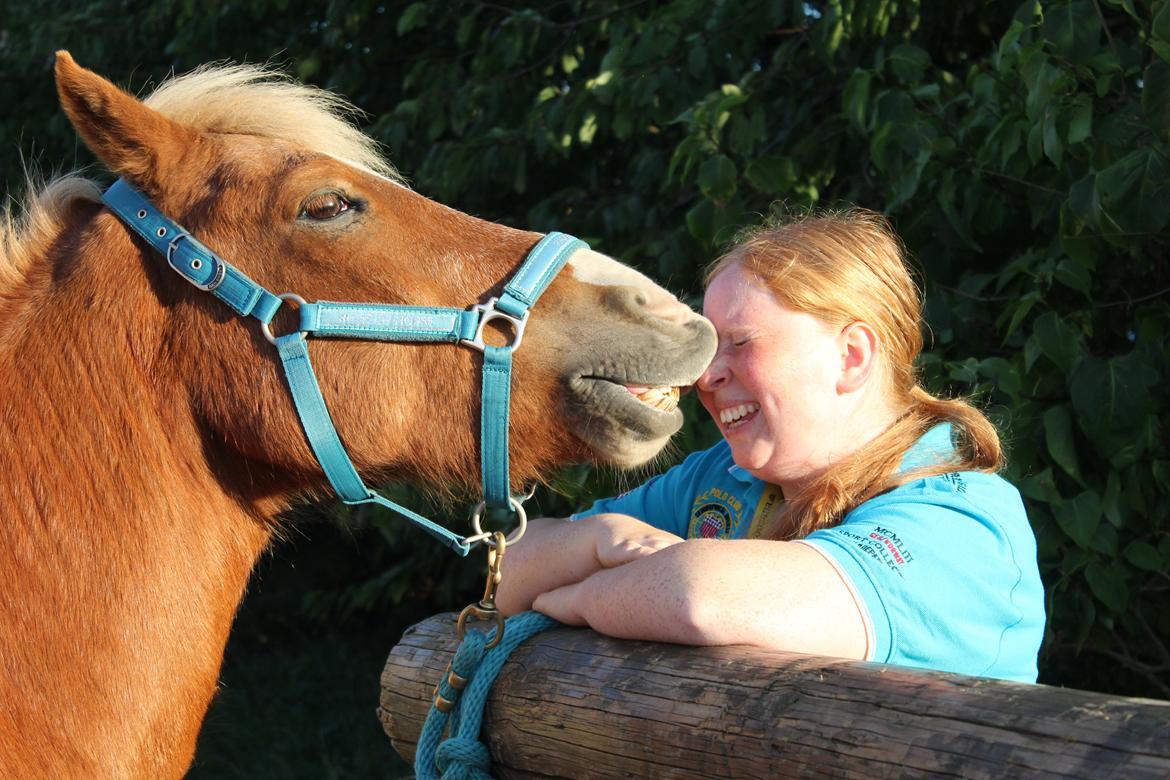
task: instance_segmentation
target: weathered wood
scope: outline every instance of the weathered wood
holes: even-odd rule
[[[740,647],[697,648],[617,640],[579,629],[556,629],[538,635],[514,651],[494,686],[485,715],[484,735],[500,777],[833,778],[1014,777],[1110,779],[1170,778],[1170,703]],[[453,615],[439,615],[411,627],[391,653],[382,676],[379,716],[397,751],[411,761],[433,689],[454,651]]]

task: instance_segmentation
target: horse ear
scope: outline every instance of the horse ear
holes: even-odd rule
[[[67,116],[88,147],[115,173],[128,179],[141,189],[152,190],[158,174],[180,158],[196,139],[196,132],[167,118],[97,74],[78,65],[67,51],[61,50],[56,53],[55,76],[60,102]]]

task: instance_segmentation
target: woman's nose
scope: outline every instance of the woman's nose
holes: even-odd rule
[[[696,387],[703,392],[711,392],[717,389],[727,381],[728,373],[725,362],[721,354],[718,352],[712,361],[701,375],[696,383]]]

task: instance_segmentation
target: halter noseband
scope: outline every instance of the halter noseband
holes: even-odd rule
[[[520,345],[530,309],[574,251],[589,247],[583,241],[562,233],[549,233],[532,249],[499,298],[465,309],[319,301],[311,304],[293,293],[274,295],[215,254],[153,206],[148,199],[120,178],[101,197],[107,207],[165,257],[169,266],[196,287],[214,295],[240,315],[256,318],[266,339],[276,346],[305,435],[324,473],[343,502],[350,505],[373,503],[390,509],[419,526],[463,556],[474,543],[491,540],[479,525],[484,506],[513,508],[519,519],[518,538],[527,520],[520,500],[510,494],[508,467],[508,427],[512,353]],[[330,417],[311,364],[307,348],[307,336],[414,342],[450,342],[482,352],[481,464],[484,498],[472,515],[474,535],[462,537],[367,488],[356,471]],[[299,303],[300,326],[298,331],[278,338],[271,333],[271,321],[286,299]],[[500,348],[483,342],[484,325],[495,318],[507,321],[513,328],[512,342]]]

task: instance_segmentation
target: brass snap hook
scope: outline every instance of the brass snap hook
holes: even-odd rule
[[[501,567],[507,544],[507,537],[501,532],[493,532],[492,541],[488,543],[488,568],[484,594],[480,601],[475,604],[469,605],[460,613],[456,626],[456,636],[458,641],[462,641],[465,635],[468,620],[491,621],[495,622],[496,636],[485,645],[485,649],[490,649],[498,645],[502,639],[504,631],[504,617],[495,604],[497,588],[502,578]]]

